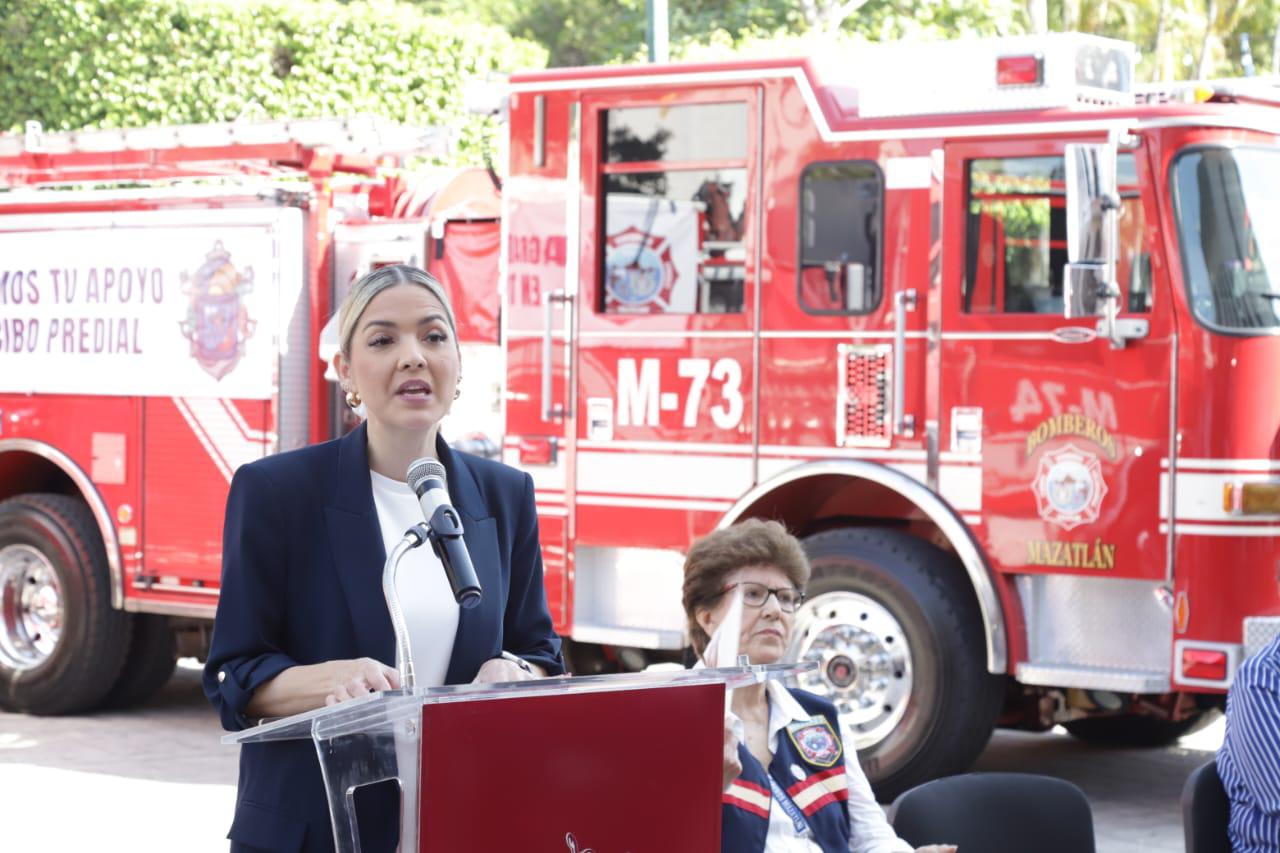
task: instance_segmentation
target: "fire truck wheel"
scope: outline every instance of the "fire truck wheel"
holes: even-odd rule
[[[121,673],[101,704],[104,708],[123,709],[143,703],[163,687],[173,674],[177,659],[176,642],[167,617],[153,614],[138,614],[133,617],[134,624],[128,652]]]
[[[1182,736],[1198,731],[1216,719],[1217,715],[1213,710],[1206,710],[1195,716],[1174,722],[1147,715],[1127,714],[1081,719],[1065,723],[1064,727],[1073,736],[1086,742],[1106,746],[1157,747],[1169,745]]]
[[[819,533],[803,541],[813,569],[806,600],[797,613],[789,659],[815,661],[819,669],[798,678],[800,687],[831,699],[840,710],[846,742],[854,747],[880,801],[888,801],[919,782],[966,770],[990,739],[1003,699],[1003,678],[988,673],[980,612],[962,569],[952,557],[926,542],[899,531],[851,527]]]
[[[91,513],[81,501],[64,495],[32,494],[0,501],[0,706],[6,710],[39,714],[69,714],[94,709],[112,686],[123,664],[132,628],[129,615],[112,607],[106,553]]]

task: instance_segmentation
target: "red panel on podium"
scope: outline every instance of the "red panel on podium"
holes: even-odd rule
[[[465,850],[623,853],[703,853],[719,850],[724,689],[721,683],[436,704],[423,706],[420,853],[454,853]]]

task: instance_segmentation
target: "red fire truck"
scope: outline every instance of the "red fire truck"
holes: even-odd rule
[[[535,476],[550,604],[577,671],[675,657],[684,642],[679,600],[681,555],[695,537],[748,516],[778,517],[804,538],[816,568],[791,654],[820,664],[803,686],[833,697],[881,795],[969,763],[997,723],[1038,728],[1061,722],[1083,738],[1155,742],[1191,729],[1218,702],[1240,659],[1280,626],[1275,580],[1280,519],[1280,393],[1272,379],[1280,345],[1280,288],[1267,273],[1280,211],[1280,98],[1254,83],[1135,92],[1130,46],[1096,38],[1057,37],[899,49],[838,58],[540,72],[516,76],[509,90],[510,166],[501,201],[503,456]],[[422,141],[319,122],[0,138],[0,443],[0,705],[54,713],[137,700],[168,674],[175,650],[200,654],[216,596],[221,509],[230,472],[244,460],[344,431],[321,358],[323,323],[351,277],[379,262],[424,261],[456,283],[495,262],[496,195],[434,189],[379,170]],[[481,324],[472,337],[496,341],[497,303],[453,286],[461,317]]]
[[[425,266],[447,283],[461,318],[459,334],[472,375],[451,439],[471,442],[477,429],[498,437],[498,194],[486,170],[404,171],[406,157],[441,151],[442,137],[434,132],[359,118],[47,134],[32,126],[25,135],[0,138],[0,447],[0,708],[59,714],[138,702],[165,682],[179,653],[203,655],[217,598],[223,511],[232,472],[243,462],[343,433],[353,424],[318,355],[334,350],[337,336],[324,326],[351,281],[373,266],[400,261]],[[490,392],[480,378],[487,372],[496,378]]]
[[[1086,740],[1157,743],[1191,730],[1221,699],[1239,662],[1280,627],[1280,384],[1280,90],[1255,81],[1137,91],[1131,45],[1089,36],[1064,35],[985,42],[900,46],[823,58],[543,71],[516,75],[509,83],[510,171],[504,191],[505,458],[535,477],[550,604],[576,669],[659,660],[685,645],[680,596],[682,554],[696,537],[749,516],[781,519],[804,540],[815,569],[790,655],[819,665],[800,685],[835,699],[881,796],[969,764],[997,724],[1041,729],[1059,723]]]

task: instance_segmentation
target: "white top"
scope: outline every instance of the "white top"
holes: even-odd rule
[[[422,687],[440,686],[444,684],[452,653],[459,619],[459,610],[441,563],[427,542],[407,553],[400,563],[397,579],[397,589],[408,630],[413,659],[416,685]],[[416,496],[408,485],[370,470],[373,498],[385,548],[388,555],[410,527],[425,520]]]
[[[851,830],[850,853],[912,853],[914,848],[896,836],[878,803],[852,749],[846,743],[844,751],[848,794],[847,807]],[[777,754],[780,732],[793,722],[804,722],[812,717],[794,698],[780,681],[771,680],[765,683],[769,704],[768,741],[770,753]],[[811,839],[797,835],[794,825],[774,798],[770,798],[769,822],[764,853],[821,853],[821,848]],[[739,742],[745,742],[745,729],[741,720],[730,711],[728,716]]]

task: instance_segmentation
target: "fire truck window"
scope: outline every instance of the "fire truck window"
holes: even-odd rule
[[[1125,295],[1125,309],[1133,314],[1151,312],[1153,301],[1151,259],[1145,241],[1145,217],[1140,196],[1134,154],[1121,152],[1117,160],[1117,181],[1122,203],[1118,226],[1119,249],[1117,259],[1116,279]]]
[[[1063,272],[1067,259],[1063,158],[1057,156],[973,160],[969,163],[965,275],[963,301],[965,312],[1059,314],[1063,312]],[[1145,226],[1133,155],[1125,153],[1118,157],[1117,174],[1123,209],[1119,220],[1118,282],[1126,293],[1126,309],[1133,312],[1150,312],[1152,300],[1150,257],[1145,244]]]
[[[879,261],[881,249],[883,186],[880,170],[871,162],[815,164],[806,169],[801,179],[800,206],[801,211],[799,300],[803,310],[814,313],[862,314],[874,310],[880,303]]]
[[[741,313],[744,304],[745,260],[742,231],[746,199],[746,168],[707,170],[681,170],[609,174],[605,176],[605,210],[604,279],[599,310],[607,313],[676,314],[706,313],[710,314]]]
[[[1059,157],[980,159],[969,163],[964,310],[974,313],[1063,313],[1062,272],[1066,260],[1065,223],[1063,200],[1063,160]]]
[[[745,103],[692,104],[611,109],[605,114],[606,163],[626,163],[668,161],[704,161],[745,160],[747,155],[747,108]]]
[[[1280,326],[1280,243],[1275,236],[1280,230],[1280,170],[1280,157],[1275,150],[1242,146],[1234,149],[1200,148],[1180,154],[1172,167],[1175,212],[1178,222],[1186,283],[1195,317],[1214,328],[1246,333]]]

